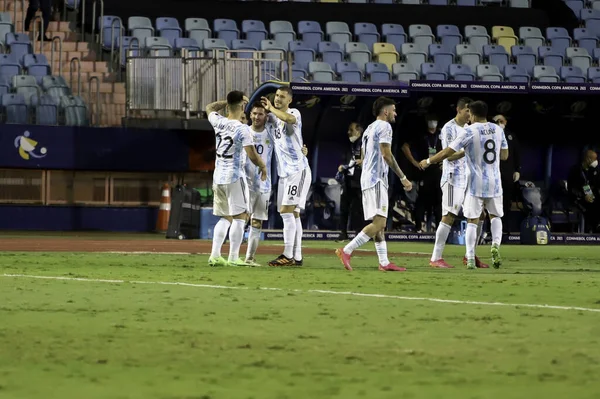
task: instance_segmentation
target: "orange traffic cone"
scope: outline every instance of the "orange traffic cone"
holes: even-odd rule
[[[160,233],[166,233],[168,229],[168,224],[170,215],[171,205],[170,190],[169,186],[166,182],[163,186],[158,215],[156,226],[156,231]]]

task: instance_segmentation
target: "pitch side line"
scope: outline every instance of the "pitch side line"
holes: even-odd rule
[[[9,278],[21,278],[72,281],[83,282],[109,283],[118,284],[122,283],[137,284],[179,286],[199,288],[234,290],[250,290],[255,289],[269,291],[286,291],[300,293],[315,293],[333,295],[340,295],[373,298],[431,302],[439,303],[456,304],[490,306],[534,308],[573,311],[580,311],[600,313],[600,308],[592,308],[569,306],[563,306],[543,304],[529,304],[475,301],[457,300],[434,298],[401,296],[381,294],[374,294],[344,291],[321,290],[311,289],[305,290],[262,287],[254,288],[232,286],[200,284],[180,282],[152,281],[137,281],[110,279],[78,278],[73,277],[51,276],[25,275],[23,274],[2,274],[2,277]]]

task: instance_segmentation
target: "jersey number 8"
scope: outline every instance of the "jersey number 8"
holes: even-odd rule
[[[490,140],[485,141],[484,143],[484,147],[483,160],[485,163],[490,165],[495,163],[497,158],[496,151],[496,144],[494,140],[488,139]]]

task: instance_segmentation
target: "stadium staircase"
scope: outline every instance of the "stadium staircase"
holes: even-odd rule
[[[102,127],[115,126],[121,126],[122,119],[125,115],[126,96],[125,91],[125,83],[118,81],[118,72],[110,72],[109,63],[100,59],[97,45],[88,41],[81,41],[81,35],[76,32],[76,22],[62,21],[51,21],[46,35],[51,38],[58,36],[62,39],[61,62],[58,56],[58,44],[44,42],[43,53],[50,63],[51,58],[52,46],[55,46],[54,62],[52,66],[52,75],[58,75],[59,64],[62,64],[62,76],[71,87],[73,94],[78,94],[78,70],[77,61],[70,61],[78,58],[81,72],[81,96],[86,102],[92,114],[97,114],[98,106],[100,107],[100,119],[97,124]],[[25,0],[23,9],[20,1],[11,1],[7,3],[0,0],[0,11],[9,12],[14,19],[14,12],[16,6],[16,20],[12,20],[15,27],[15,32],[23,32],[23,21],[29,2]],[[40,43],[30,34],[34,47],[34,53],[40,53]],[[90,77],[97,77],[99,81],[99,100],[97,94],[95,82],[88,84]],[[37,14],[41,17],[39,10]],[[61,18],[65,17],[61,13]]]

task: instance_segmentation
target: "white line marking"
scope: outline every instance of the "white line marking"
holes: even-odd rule
[[[541,309],[570,310],[600,313],[600,308],[591,308],[571,306],[563,306],[543,304],[530,304],[476,301],[458,300],[445,299],[421,297],[414,297],[379,294],[362,293],[347,291],[337,291],[310,289],[306,290],[263,287],[254,288],[231,286],[200,284],[180,282],[152,281],[119,280],[113,279],[78,278],[74,277],[51,276],[47,276],[16,274],[2,274],[1,277],[12,278],[19,278],[40,279],[87,282],[105,283],[122,284],[120,283],[138,284],[179,286],[201,288],[235,290],[250,290],[255,289],[269,291],[285,291],[301,293],[313,293],[362,297],[390,299],[433,302],[439,303],[492,306],[534,308]]]

